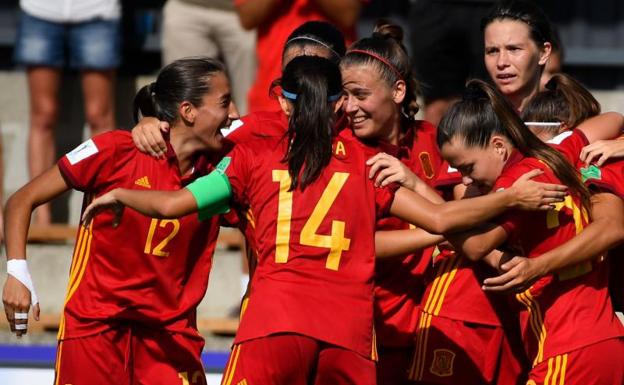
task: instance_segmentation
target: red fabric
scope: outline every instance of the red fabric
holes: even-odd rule
[[[529,374],[527,385],[547,385],[554,384],[577,385],[601,385],[624,384],[624,365],[622,365],[624,354],[624,340],[620,338],[612,338],[573,351],[569,353],[553,357],[533,368]]]
[[[288,142],[282,136],[253,140],[237,145],[230,155],[231,162],[225,171],[231,183],[234,200],[252,208],[256,221],[255,235],[258,242],[258,264],[252,282],[252,295],[237,334],[236,343],[281,332],[297,333],[355,351],[366,357],[371,357],[372,343],[372,292],[374,261],[374,230],[376,218],[386,214],[392,202],[397,185],[386,188],[375,188],[367,176],[368,170],[365,161],[378,151],[374,148],[366,147],[355,139],[349,130],[343,130],[334,141],[334,155],[318,179],[303,191],[299,189],[292,192],[292,212],[290,216],[290,232],[284,221],[279,223],[289,237],[289,244],[281,243],[287,252],[287,262],[276,262],[276,241],[280,188],[280,183],[273,180],[273,176],[279,169],[282,176],[288,169],[282,161]],[[329,247],[302,244],[302,231],[330,181],[338,173],[349,174],[342,187],[327,191],[336,198],[328,207],[326,215],[319,215],[320,223],[315,234],[326,236],[336,232],[335,240],[340,239],[339,230],[344,225],[344,239],[349,239],[348,249],[343,245],[336,271],[327,267]]]
[[[500,378],[498,372],[501,367],[508,371],[516,371],[507,378],[518,378],[521,374],[521,368],[516,358],[503,354],[505,348],[508,344],[503,329],[499,327],[482,325],[435,316],[422,313],[416,337],[416,347],[408,374],[410,379],[420,384],[458,384],[473,385],[496,384]],[[515,382],[499,382],[500,385],[515,385]]]
[[[269,90],[271,83],[281,75],[282,61],[282,52],[287,38],[297,27],[308,21],[318,20],[331,22],[313,0],[293,0],[277,6],[270,18],[258,26],[256,51],[257,63],[256,79],[249,92],[248,100],[249,112],[279,110],[277,100],[269,96]],[[348,46],[355,38],[355,29],[342,31],[345,35]],[[242,4],[246,0],[237,0],[236,5]]]
[[[103,213],[95,217],[90,229],[80,227],[71,267],[69,292],[59,333],[59,339],[77,337],[99,333],[112,327],[118,322],[133,321],[152,327],[160,327],[168,330],[195,334],[195,309],[205,294],[218,232],[217,218],[199,223],[196,214],[173,220],[153,220],[127,208],[117,229],[111,226],[112,213]],[[187,178],[181,177],[175,155],[170,147],[167,159],[155,159],[138,151],[134,145],[129,132],[115,131],[96,136],[92,139],[97,152],[73,164],[66,155],[58,163],[62,173],[74,189],[85,191],[85,204],[94,195],[99,195],[114,188],[177,190],[208,170],[195,169],[197,173]],[[147,239],[151,233],[151,243]]]
[[[324,344],[312,338],[296,334],[289,333],[270,336],[251,340],[235,345],[223,376],[222,385],[246,384],[263,385],[323,385],[327,384],[346,385],[355,384],[374,385],[375,367],[374,362],[366,359],[354,352],[330,345]]]
[[[419,304],[425,289],[424,275],[431,262],[432,247],[403,257],[376,260],[375,275],[375,327],[378,346],[407,347],[413,345],[413,336],[416,329],[419,311]],[[436,127],[425,121],[416,121],[406,132],[399,146],[394,146],[384,150],[395,155],[411,170],[428,184],[433,185],[442,162],[436,143]],[[409,229],[410,225],[397,218],[391,217],[378,220],[376,230],[388,230]]]
[[[408,379],[407,374],[411,360],[413,349],[412,345],[408,348],[404,347],[390,347],[378,346],[378,359],[376,371],[377,385],[409,385],[414,384]]]
[[[589,142],[587,138],[583,132],[577,129],[573,130],[571,135],[568,136],[559,143],[550,143],[551,146],[556,149],[565,156],[572,165],[579,169],[584,165],[580,158],[580,154],[583,147],[587,146]]]
[[[206,383],[204,370],[200,358],[204,343],[203,339],[197,333],[194,337],[181,334],[126,326],[109,330],[103,333],[86,337],[59,341],[57,356],[55,384],[131,385],[140,383],[144,384],[165,385],[182,383],[182,378],[186,378],[188,383],[201,385]]]
[[[607,288],[608,267],[604,261],[594,261],[569,268],[539,280],[527,291],[516,296],[519,311],[522,337],[527,354],[534,363],[538,364],[549,358],[607,339],[624,335],[624,328],[615,316]],[[557,211],[527,211],[509,210],[500,217],[500,223],[509,235],[508,242],[530,258],[536,257],[558,246],[576,235],[587,223],[580,213],[578,197],[568,197],[568,207],[564,206]],[[560,183],[550,168],[535,158],[523,158],[517,151],[511,155],[494,186],[493,191],[511,186],[518,177],[533,169],[541,169],[545,173],[533,179],[549,183]]]

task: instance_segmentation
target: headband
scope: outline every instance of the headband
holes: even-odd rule
[[[285,43],[285,46],[296,40],[308,40],[316,43],[326,48],[332,52],[337,58],[341,58],[341,55],[326,43],[320,40],[311,37],[305,36],[298,36],[300,37],[295,37],[289,40]]]
[[[292,100],[296,100],[298,96],[297,94],[282,89],[282,96],[287,99]],[[337,100],[341,97],[342,93],[342,91],[340,91],[340,92],[334,95],[329,96],[328,99],[329,102],[333,102]]]
[[[395,66],[390,62],[384,58],[372,52],[366,50],[354,49],[355,50],[351,50],[347,53],[359,53],[367,55],[372,57],[380,61],[390,68],[395,74],[399,79],[404,80],[404,78]]]
[[[559,122],[525,122],[523,123],[527,126],[533,126],[552,127],[561,126],[561,123]]]

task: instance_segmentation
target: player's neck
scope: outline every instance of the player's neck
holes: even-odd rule
[[[196,153],[201,150],[201,145],[193,138],[183,134],[184,130],[172,128],[170,139],[170,143],[176,155],[180,172],[183,176],[192,169]]]

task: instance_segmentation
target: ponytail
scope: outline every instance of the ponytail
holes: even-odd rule
[[[292,103],[293,108],[289,121],[288,133],[289,147],[283,161],[288,163],[288,168],[291,179],[291,191],[299,187],[303,189],[316,180],[331,158],[335,114],[333,102],[339,97],[342,91],[342,83],[339,68],[329,60],[314,56],[301,56],[294,58],[285,68],[282,77],[275,85],[280,85],[282,89],[282,95]]]
[[[528,103],[523,112],[522,117],[524,121],[547,122],[561,122],[566,124],[570,128],[574,128],[584,121],[599,114],[601,109],[599,102],[593,96],[590,92],[577,81],[568,75],[562,74],[555,74],[546,84],[545,89],[534,96]]]
[[[583,207],[589,211],[590,205],[590,192],[582,182],[576,169],[560,153],[543,142],[527,129],[506,99],[495,89],[491,85],[479,80],[471,80],[467,84],[463,99],[452,106],[442,119],[438,128],[437,140],[439,148],[456,136],[461,137],[466,146],[476,146],[482,148],[487,146],[492,135],[498,134],[507,138],[519,152],[528,157],[532,157],[543,161],[555,174],[561,182],[569,187],[581,200]]]

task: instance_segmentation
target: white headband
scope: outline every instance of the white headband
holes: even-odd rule
[[[289,40],[285,43],[285,46],[296,40],[307,40],[312,41],[318,44],[323,46],[331,51],[337,58],[341,58],[341,55],[340,55],[332,48],[326,43],[317,39],[311,37],[305,36],[301,36],[299,37],[295,37]]]

